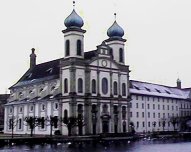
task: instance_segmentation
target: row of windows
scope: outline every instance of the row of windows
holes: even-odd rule
[[[41,104],[40,109],[41,107],[41,111],[44,111],[46,109],[46,105],[45,104]],[[33,112],[34,110],[34,105],[30,105],[29,108],[29,112]],[[59,103],[55,102],[53,107],[54,107],[55,110],[59,109],[58,108],[58,104]],[[23,107],[22,106],[20,107],[19,108],[18,112],[21,113],[23,113]],[[13,113],[13,109],[11,106],[9,109],[9,114],[12,114]]]
[[[152,128],[157,127],[167,127],[165,126],[171,127],[171,122],[167,122],[166,124],[166,122],[164,123],[159,121],[158,123],[154,122],[150,122],[149,120],[147,127],[154,127]],[[139,128],[140,127],[140,123],[138,120],[136,123],[136,128]],[[145,122],[142,122],[142,127],[145,127]],[[175,125],[177,125],[176,123]]]
[[[102,90],[103,94],[107,94],[109,89],[108,88],[108,82],[107,78],[103,78],[102,81]],[[83,93],[83,82],[82,78],[80,78],[77,80],[78,86],[78,93]],[[96,93],[97,88],[96,84],[96,80],[94,78],[92,81],[92,93]],[[66,77],[64,80],[64,93],[68,93],[68,80]],[[118,93],[118,85],[116,81],[113,84],[114,95],[117,95]],[[126,96],[126,84],[124,83],[122,83],[122,96]]]
[[[166,118],[166,117],[170,118],[171,117],[169,112],[168,114],[167,112],[167,116],[164,112],[162,115],[162,118]],[[147,118],[151,118],[151,114],[149,111],[147,114]],[[152,117],[155,118],[156,118],[156,115],[157,113],[153,112],[153,113]],[[143,115],[140,117],[144,118],[145,116],[145,112],[140,113]],[[136,117],[139,118],[139,112],[136,112]],[[161,113],[158,113],[158,114],[157,117],[160,118],[161,118]],[[133,117],[133,113],[131,111],[130,113],[130,117]],[[174,115],[176,114],[172,113],[172,117],[176,116]],[[178,116],[178,113],[175,115]]]
[[[174,110],[175,110],[175,107],[176,107],[176,112],[178,110],[178,106],[174,106],[171,106],[171,109],[170,108],[169,104],[168,106],[167,104],[165,109],[165,106],[166,105],[162,105],[162,110],[168,109],[167,110]],[[142,103],[141,106],[142,109],[146,109],[144,108],[150,109],[150,105],[152,104],[147,104],[147,106],[146,108],[144,103]],[[154,103],[152,107],[153,109],[154,111],[156,109],[156,105]],[[161,106],[159,103],[157,106],[158,110],[161,110]],[[136,103],[136,108],[139,108],[139,103]]]
[[[82,45],[81,40],[77,40],[76,44],[77,46],[76,54],[79,56],[83,55],[82,54]],[[65,45],[65,56],[69,56],[70,54],[70,41],[68,40],[66,40]]]
[[[157,99],[158,102],[161,101],[165,102],[165,100],[168,104],[169,102],[174,103],[174,101],[177,105],[177,100],[175,99],[167,99],[169,98],[165,99],[167,98],[153,97],[143,96],[135,95],[135,99],[137,100],[141,99],[140,100],[144,101],[145,100],[150,101],[151,100],[156,101]]]

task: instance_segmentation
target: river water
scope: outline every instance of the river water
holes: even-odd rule
[[[142,141],[131,142],[127,141],[113,142],[114,141],[107,142],[91,143],[93,142],[85,143],[78,143],[74,144],[66,143],[60,143],[49,145],[51,144],[31,145],[12,145],[0,147],[0,152],[25,152],[23,151],[32,152],[191,152],[191,141],[169,140],[156,140],[152,141],[146,140],[140,140]]]

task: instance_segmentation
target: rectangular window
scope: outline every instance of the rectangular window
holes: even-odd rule
[[[160,113],[158,113],[158,118],[160,118]]]
[[[155,113],[153,113],[153,118],[155,118]]]
[[[169,110],[169,105],[167,105],[167,110]]]
[[[155,104],[153,104],[153,109],[155,109]]]
[[[144,109],[144,103],[142,103],[142,109]]]
[[[138,100],[138,95],[136,95],[136,100]]]
[[[158,123],[159,127],[161,126],[160,120]]]
[[[174,106],[172,106],[172,110],[174,110]]]
[[[145,122],[142,122],[142,127],[145,127]]]
[[[149,101],[149,97],[147,97],[147,101]]]
[[[130,117],[132,117],[132,112],[130,112]]]
[[[139,116],[139,112],[137,112],[136,115],[137,119]]]
[[[148,104],[147,103],[147,108],[150,109],[150,105]]]
[[[148,112],[148,118],[150,118],[150,112]]]
[[[9,119],[9,129],[13,129],[12,128],[13,119]]]
[[[163,105],[163,110],[165,110],[165,105]]]
[[[41,124],[41,129],[44,129],[45,125],[44,127],[44,117],[40,118],[42,119]]]
[[[165,113],[163,113],[163,118],[165,118]]]
[[[150,127],[150,122],[148,122],[148,127]]]
[[[142,96],[142,101],[144,101],[144,96]]]
[[[22,119],[19,119],[19,124],[18,129],[21,129],[22,125]]]
[[[142,112],[142,116],[144,119],[144,112]]]
[[[58,116],[54,116],[54,127],[55,129],[58,128]]]
[[[136,103],[136,108],[138,108],[138,103]]]
[[[158,110],[160,110],[160,105],[158,103]]]
[[[139,128],[139,122],[137,120],[137,128]]]

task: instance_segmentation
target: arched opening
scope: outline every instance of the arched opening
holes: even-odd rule
[[[92,93],[96,93],[96,80],[94,78],[92,81]]]
[[[64,93],[68,93],[68,79],[66,77],[64,80]]]
[[[66,40],[65,45],[65,56],[69,56],[70,54],[70,41],[68,40]]]
[[[112,60],[113,58],[113,50],[114,49],[110,48],[110,53]]]
[[[126,96],[126,84],[124,83],[122,83],[122,96]]]
[[[78,81],[78,93],[83,93],[83,82],[82,78],[79,78]]]
[[[82,49],[81,40],[77,40],[77,55],[81,56],[82,54]]]
[[[103,94],[107,94],[108,92],[108,82],[107,78],[103,78],[102,81],[102,90]]]
[[[78,113],[78,134],[81,135],[83,134],[83,105],[82,104],[78,104],[78,109],[77,107]]]
[[[126,130],[126,123],[127,122],[123,121],[123,131],[125,134]]]
[[[117,133],[118,133],[118,106],[116,105],[115,104],[113,108],[114,120],[114,132]]]
[[[96,128],[97,118],[96,112],[97,114],[97,105],[93,104],[92,107],[92,112],[91,110],[92,114],[92,125],[93,123],[92,127],[93,133],[95,136],[96,132]]]
[[[118,93],[117,94],[118,90],[117,83],[116,80],[113,85],[114,87],[114,95],[117,95]]]
[[[120,48],[119,51],[119,62],[120,62],[124,63],[124,52],[122,48]]]

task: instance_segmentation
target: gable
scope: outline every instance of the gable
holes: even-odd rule
[[[116,62],[111,59],[106,57],[100,57],[95,59],[88,64],[91,66],[96,66],[104,68],[120,69],[119,68],[118,66],[117,63],[114,63]]]

